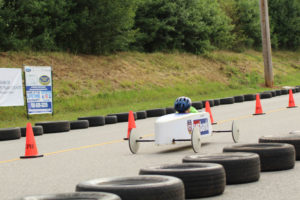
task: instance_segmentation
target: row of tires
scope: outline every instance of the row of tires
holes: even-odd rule
[[[75,129],[84,129],[90,127],[102,126],[106,124],[114,124],[120,122],[128,122],[128,113],[117,113],[115,114],[110,114],[106,116],[99,116],[79,117],[78,120],[72,121],[60,121],[40,122],[36,123],[33,127],[33,131],[35,136],[41,135],[44,133],[51,133],[64,132]],[[192,103],[192,106],[199,110],[205,106],[205,102],[208,101],[211,107],[220,105],[237,103],[247,101],[252,101],[256,99],[256,94],[248,94],[244,95],[211,100],[197,101]],[[167,108],[162,108],[152,109],[144,111],[138,111],[133,113],[135,120],[141,119],[145,119],[151,117],[157,117],[177,112],[172,106]],[[26,136],[26,127],[20,128],[12,128],[0,129],[0,140],[8,140],[19,139],[23,136]],[[280,89],[282,90],[267,91],[259,94],[261,99],[270,98],[277,96],[288,94],[290,90],[284,89]],[[300,92],[300,86],[296,86],[298,87],[292,88],[293,93]]]
[[[238,184],[258,181],[260,177],[260,172],[269,171],[287,170],[294,168],[295,160],[300,160],[299,152],[300,138],[300,134],[295,133],[280,137],[263,137],[259,138],[259,143],[255,144],[243,144],[224,147],[222,153],[212,154],[197,154],[186,156],[182,159],[182,163],[153,166],[140,169],[138,176],[105,178],[95,179],[82,182],[76,185],[76,192],[65,194],[41,195],[21,198],[24,200],[77,199],[118,200],[180,200],[206,197],[219,195],[224,192],[226,184]]]

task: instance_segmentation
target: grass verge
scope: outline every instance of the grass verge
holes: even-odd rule
[[[84,56],[61,53],[21,53],[13,52],[0,54],[1,60],[0,64],[4,67],[19,67],[23,65],[52,65],[54,70],[54,115],[31,115],[28,121],[25,107],[0,107],[0,128],[24,126],[29,122],[63,120],[75,120],[79,117],[85,116],[104,115],[114,113],[169,107],[173,106],[174,100],[179,96],[189,96],[193,101],[197,101],[265,91],[271,89],[263,87],[263,63],[260,52],[250,51],[242,53],[219,51],[199,56],[177,53],[171,54],[157,53],[149,54],[129,52],[108,56]],[[285,85],[300,85],[300,59],[299,52],[274,52],[273,57],[275,89]]]

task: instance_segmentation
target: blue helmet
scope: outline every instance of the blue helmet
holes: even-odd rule
[[[174,109],[180,113],[183,113],[190,108],[191,104],[192,103],[190,98],[183,96],[182,97],[178,97],[175,102],[174,105]]]

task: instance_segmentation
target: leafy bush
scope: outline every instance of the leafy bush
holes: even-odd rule
[[[234,49],[242,50],[242,48],[257,47],[261,46],[261,35],[260,18],[259,1],[239,0],[219,0],[222,8],[231,19],[234,26],[232,33],[235,37],[234,43],[233,45]]]
[[[135,45],[138,49],[150,52],[157,51],[183,50],[195,53],[200,53],[218,47],[227,47],[233,39],[230,33],[232,26],[230,26],[230,20],[220,8],[218,2],[215,0],[192,0],[188,1],[184,0],[145,0],[139,7],[136,14],[135,22],[135,26],[139,31]]]
[[[74,5],[70,11],[72,18],[77,26],[76,31],[72,33],[71,37],[68,39],[68,43],[64,45],[68,48],[70,43],[70,46],[73,51],[85,53],[108,53],[121,50],[127,50],[129,44],[134,41],[134,36],[135,32],[132,28],[134,23],[134,19],[137,0],[113,0],[115,1],[107,0],[83,0],[79,1],[73,1]]]
[[[132,29],[136,3],[132,0],[89,0],[85,1],[81,0],[77,1],[63,0],[4,0],[2,6],[0,3],[0,35],[2,42],[0,43],[2,50],[16,50],[21,49],[42,50],[50,51],[55,50],[66,50],[74,52],[89,53],[97,53],[112,52],[117,50],[126,49],[127,45],[133,40],[133,33]]]
[[[272,35],[272,41],[274,38],[275,42],[275,47],[283,48],[288,49],[295,49],[293,50],[299,49],[300,45],[300,0],[269,0],[269,7],[270,23],[273,31]]]
[[[19,50],[52,51],[65,51],[77,53],[100,54],[112,53],[118,51],[136,50],[149,52],[160,51],[185,51],[198,54],[215,49],[224,49],[233,48],[237,50],[243,50],[243,48],[254,48],[261,47],[261,38],[259,8],[259,0],[134,0],[4,0],[0,0],[0,51]],[[270,15],[272,44],[274,48],[298,49],[300,45],[300,0],[269,0],[269,11]]]
[[[64,32],[69,32],[67,23],[73,23],[68,18],[69,3],[63,0],[42,0],[38,1],[34,0],[4,0],[0,13],[0,15],[4,20],[6,25],[5,29],[7,42],[4,48],[8,50],[15,50],[28,48],[34,50],[57,50],[56,39],[59,39]]]

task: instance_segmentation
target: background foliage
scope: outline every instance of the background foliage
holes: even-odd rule
[[[230,23],[231,21],[221,9],[218,2],[214,0],[192,0],[188,1],[184,0],[145,0],[139,7],[136,13],[135,22],[135,28],[139,30],[138,36],[134,45],[140,50],[150,52],[161,50],[182,50],[195,53],[201,53],[205,51],[219,47],[229,47],[233,39],[230,33],[233,27]]]
[[[22,50],[45,51],[64,51],[76,53],[95,54],[104,54],[122,51],[137,50],[143,52],[168,51],[185,51],[198,54],[215,49],[230,49],[243,50],[243,48],[261,48],[259,5],[259,0],[138,0],[13,0],[0,0],[0,51]],[[296,50],[300,48],[300,0],[269,0],[269,8],[272,42],[273,48],[280,48]]]
[[[278,48],[291,49],[295,50],[299,48],[300,44],[300,0],[270,0],[269,5],[269,13],[271,18],[270,21],[273,32],[272,31],[273,46]]]

